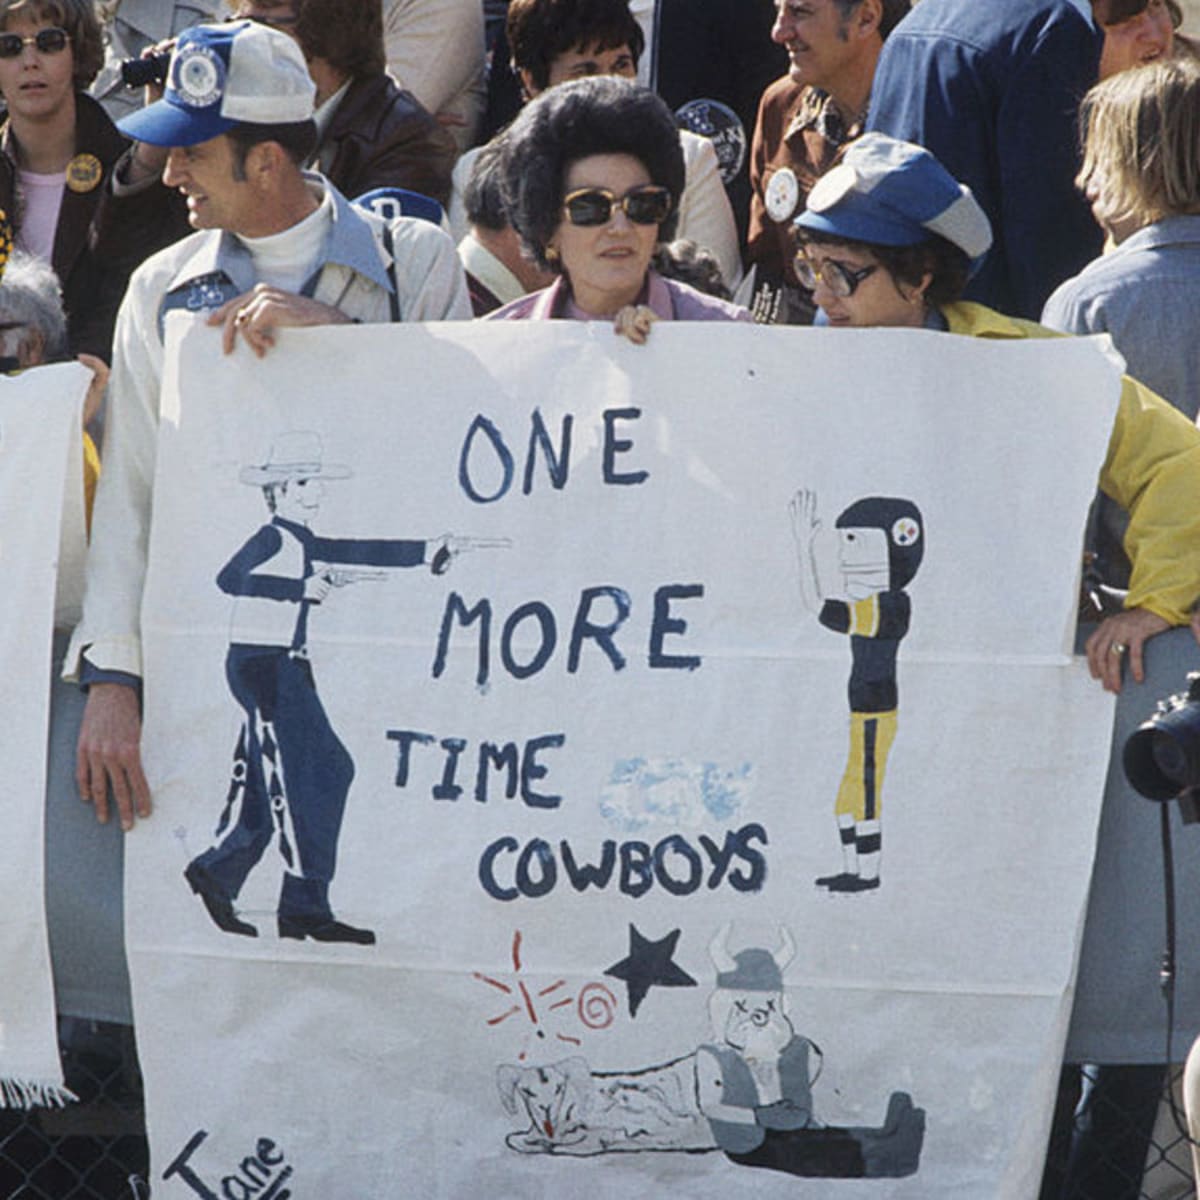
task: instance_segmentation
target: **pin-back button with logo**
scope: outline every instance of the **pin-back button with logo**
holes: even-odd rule
[[[86,193],[92,191],[100,183],[103,173],[103,167],[100,161],[95,155],[88,153],[79,153],[72,158],[66,167],[66,186],[74,193]]]
[[[764,198],[765,205],[769,218],[778,223],[788,221],[795,213],[800,197],[800,184],[795,174],[789,167],[782,167],[773,172],[767,183]]]
[[[735,111],[722,102],[711,99],[694,99],[675,111],[676,121],[680,127],[712,141],[716,152],[722,181],[727,185],[738,175],[746,159],[748,140],[743,124]]]
[[[178,49],[172,64],[170,87],[185,105],[192,108],[206,108],[221,100],[224,89],[226,68],[221,58],[207,45],[191,43]]]

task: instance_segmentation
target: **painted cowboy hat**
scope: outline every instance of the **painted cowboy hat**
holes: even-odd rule
[[[274,442],[267,462],[258,466],[244,466],[239,473],[239,481],[256,487],[297,479],[347,479],[353,475],[349,466],[338,464],[322,464],[323,449],[320,435],[311,431],[292,431],[279,435]]]

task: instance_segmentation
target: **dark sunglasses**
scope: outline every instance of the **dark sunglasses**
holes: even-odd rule
[[[631,189],[619,198],[611,190],[600,188],[584,188],[572,192],[564,198],[563,210],[570,223],[576,226],[591,227],[607,224],[611,219],[614,207],[620,207],[632,223],[643,225],[657,225],[667,219],[673,207],[673,198],[668,188],[657,185],[643,185]]]
[[[8,59],[20,56],[25,46],[33,44],[38,52],[45,54],[56,54],[62,52],[70,43],[69,34],[63,29],[56,26],[40,30],[35,36],[23,37],[14,33],[0,33],[0,59]]]
[[[846,298],[852,295],[863,281],[878,270],[878,264],[873,264],[860,269],[855,269],[835,259],[827,258],[819,268],[813,264],[804,251],[800,250],[796,254],[794,260],[795,273],[802,286],[810,291],[815,289],[818,281],[823,281],[833,295],[840,298]]]

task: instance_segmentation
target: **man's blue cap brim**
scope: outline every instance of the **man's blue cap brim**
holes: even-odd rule
[[[164,98],[118,121],[118,129],[132,139],[161,147],[189,146],[210,140],[229,131],[237,122],[221,116],[217,109],[201,110],[183,107]]]

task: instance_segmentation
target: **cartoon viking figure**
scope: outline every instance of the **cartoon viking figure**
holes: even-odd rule
[[[814,548],[822,533],[815,492],[797,491],[790,504],[799,565],[801,593],[804,604],[827,628],[850,636],[852,665],[849,682],[850,748],[835,807],[843,855],[842,871],[816,879],[816,883],[834,893],[854,893],[877,889],[880,882],[881,796],[887,759],[896,732],[898,699],[896,661],[900,643],[909,629],[911,606],[905,587],[915,577],[924,553],[924,523],[919,508],[907,498],[866,497],[848,506],[836,520],[841,595],[827,596],[821,589]]]
[[[728,949],[728,924],[715,935],[709,951],[717,971],[716,984],[709,1001],[712,1042],[698,1047],[695,1056],[696,1098],[717,1145],[733,1163],[807,1178],[904,1177],[918,1171],[925,1130],[925,1115],[906,1092],[891,1092],[883,1125],[872,1127],[827,1125],[815,1115],[812,1092],[823,1065],[823,1054],[814,1041],[796,1032],[790,1016],[783,972],[795,954],[795,942],[785,928],[776,951],[751,946],[732,955]]]
[[[810,1074],[810,1052],[815,1052],[819,1065],[820,1051],[807,1038],[797,1035],[786,1012],[783,971],[795,953],[794,941],[785,929],[777,951],[754,947],[731,955],[726,946],[728,925],[714,937],[709,950],[718,974],[709,1002],[713,1043],[699,1047],[696,1057],[697,1094],[701,1110],[708,1119],[716,1142],[729,1154],[745,1154],[759,1147],[770,1130],[804,1129],[814,1125],[811,1088],[816,1076]]]

